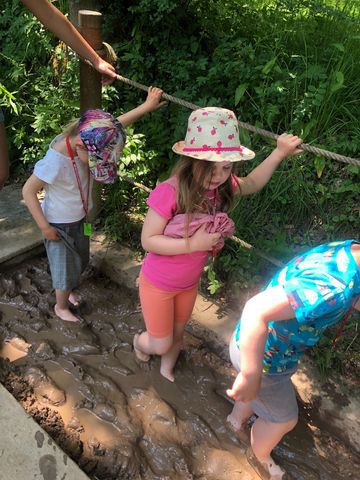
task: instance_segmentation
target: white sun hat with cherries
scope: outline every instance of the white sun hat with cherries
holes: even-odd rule
[[[173,145],[172,149],[175,153],[198,159],[216,162],[232,162],[250,160],[256,156],[254,152],[240,144],[238,124],[236,116],[231,110],[215,107],[206,107],[193,111],[189,117],[187,131],[185,140],[179,141]]]

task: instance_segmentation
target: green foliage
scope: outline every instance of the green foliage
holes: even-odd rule
[[[167,92],[201,106],[215,105],[233,109],[240,120],[279,133],[286,131],[300,135],[308,143],[352,157],[358,157],[360,149],[360,23],[360,6],[358,0],[224,0],[122,0],[105,0],[99,3],[104,18],[103,31],[104,40],[112,44],[118,54],[120,74],[145,84],[160,86]],[[50,141],[79,111],[78,59],[60,43],[16,0],[0,1],[0,105],[5,112],[13,175],[24,167],[29,168],[43,155]],[[360,228],[359,190],[359,167],[306,154],[283,162],[267,186],[259,194],[241,198],[232,215],[236,225],[236,234],[271,256],[287,261],[297,250],[328,239],[356,237]],[[184,137],[189,110],[170,104],[166,109],[151,113],[128,130],[128,139],[118,172],[152,188],[169,174],[176,158],[171,149],[172,143]],[[122,181],[103,188],[105,229],[110,238],[140,247],[139,240],[147,193]],[[222,284],[231,285],[234,289],[251,288],[272,273],[274,266],[230,241],[208,273],[210,293],[220,292]],[[119,83],[103,89],[103,107],[113,113],[131,109],[144,99],[144,93]],[[246,175],[275,147],[273,142],[242,129],[240,136],[242,143],[256,151],[256,160],[239,165],[241,175]],[[337,352],[318,355],[326,369],[336,361]],[[56,5],[65,10],[68,3],[64,0]]]
[[[116,23],[107,17],[107,32],[117,43],[121,70],[130,78],[161,86],[168,92],[199,105],[219,105],[236,110],[240,120],[277,132],[288,131],[301,135],[306,142],[350,156],[357,156],[360,145],[360,124],[358,114],[360,100],[359,23],[359,9],[356,2],[336,2],[315,0],[287,1],[222,2],[197,0],[182,1],[139,0],[123,4],[121,38]],[[264,238],[272,239],[279,230],[287,232],[286,245],[357,234],[360,224],[360,218],[356,200],[359,172],[331,160],[307,154],[284,162],[262,193],[242,200],[233,215],[239,232],[249,241],[263,249]],[[161,179],[175,160],[169,147],[184,135],[188,112],[176,106],[171,106],[161,114],[155,129],[151,118],[144,120],[144,132],[150,132],[147,143],[159,153],[158,162],[150,177],[150,184],[157,177]],[[265,139],[242,130],[241,140],[256,151],[259,162],[275,147]],[[125,88],[125,103],[134,101],[136,93]],[[108,1],[102,3],[105,15],[114,9],[114,2]],[[253,168],[254,163],[243,167],[241,174],[245,174]]]
[[[0,55],[2,84],[0,90],[0,104],[4,109],[10,148],[11,170],[14,174],[21,169],[21,163],[33,163],[43,156],[51,139],[56,135],[60,133],[64,125],[78,116],[79,108],[79,87],[77,79],[78,60],[60,44],[53,49],[51,36],[35,18],[32,14],[19,5],[19,1],[6,2],[6,9],[1,7],[3,13],[0,18],[0,41],[2,45],[2,51]]]

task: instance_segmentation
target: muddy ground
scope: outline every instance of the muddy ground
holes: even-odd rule
[[[21,404],[61,447],[92,479],[105,480],[131,479],[152,480],[254,480],[258,478],[246,459],[245,452],[248,446],[248,431],[238,436],[228,427],[225,420],[232,407],[224,393],[235,375],[234,369],[210,349],[211,338],[198,338],[186,333],[185,346],[177,364],[175,384],[171,383],[159,375],[159,358],[154,358],[147,364],[137,362],[132,350],[132,336],[143,327],[137,296],[132,292],[113,284],[93,269],[89,269],[84,279],[81,292],[84,302],[77,312],[84,321],[76,326],[57,319],[53,313],[54,300],[46,259],[40,256],[0,275],[0,357],[0,380]],[[360,479],[360,459],[333,436],[317,426],[311,410],[301,406],[301,419],[298,425],[275,450],[274,456],[286,471],[288,480],[325,480]]]

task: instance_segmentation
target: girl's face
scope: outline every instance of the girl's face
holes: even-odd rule
[[[210,171],[206,175],[204,180],[203,187],[208,190],[214,190],[227,181],[231,174],[232,170],[232,163],[228,162],[215,162]]]

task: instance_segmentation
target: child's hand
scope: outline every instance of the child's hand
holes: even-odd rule
[[[167,101],[160,101],[162,96],[163,92],[160,88],[150,86],[148,90],[148,94],[144,104],[147,108],[148,112],[156,110],[160,108],[168,103]]]
[[[208,233],[206,230],[206,226],[204,223],[194,234],[189,240],[190,246],[190,252],[201,251],[211,251],[213,246],[217,244],[221,236],[221,233]]]
[[[277,149],[281,155],[284,159],[285,157],[302,153],[304,152],[300,149],[295,148],[302,143],[302,139],[296,136],[291,134],[284,133],[278,137],[277,142]]]
[[[226,391],[227,395],[232,399],[241,401],[245,403],[255,399],[258,393],[260,386],[261,381],[261,377],[254,375],[250,377],[243,377],[241,371],[237,376],[231,388]]]
[[[60,240],[60,235],[57,229],[54,227],[50,225],[48,225],[50,226],[43,229],[42,228],[42,233],[45,239],[49,240],[53,240],[56,241]]]

